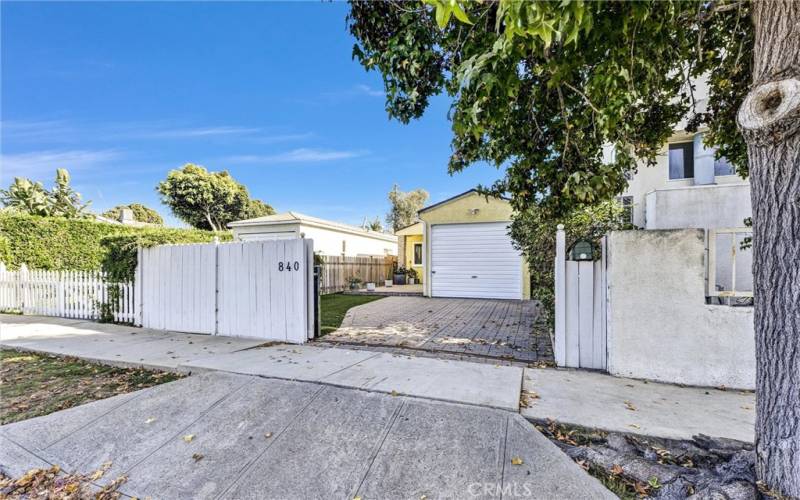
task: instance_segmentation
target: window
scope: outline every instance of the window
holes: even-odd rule
[[[413,248],[413,265],[422,265],[422,243],[414,243]]]
[[[714,164],[714,170],[715,176],[731,175],[735,175],[735,170],[733,166],[725,157],[718,158],[720,159],[715,159]]]
[[[693,142],[677,143],[669,145],[669,179],[686,179],[694,177]]]
[[[633,225],[633,196],[621,196],[616,199],[622,206],[623,209],[622,220],[623,223],[631,226]]]

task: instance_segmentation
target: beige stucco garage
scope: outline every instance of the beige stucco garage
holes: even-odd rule
[[[420,210],[419,217],[423,224],[424,295],[431,297],[530,299],[530,282],[528,268],[521,253],[514,248],[508,230],[513,210],[506,199],[483,196],[475,190],[471,190]]]

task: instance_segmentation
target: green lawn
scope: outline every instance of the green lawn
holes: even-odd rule
[[[321,334],[324,335],[337,329],[341,324],[347,311],[352,307],[381,299],[381,296],[356,295],[347,295],[338,293],[336,294],[329,294],[321,296],[320,308],[321,310]]]
[[[124,369],[89,363],[78,359],[52,356],[42,354],[26,353],[3,349],[0,353],[0,424],[5,424],[43,415],[89,402],[179,379],[182,375],[138,369]]]

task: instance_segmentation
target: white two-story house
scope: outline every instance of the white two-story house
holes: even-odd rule
[[[685,121],[678,125],[667,143],[662,146],[655,166],[648,167],[643,161],[629,180],[627,188],[619,199],[629,210],[630,222],[636,227],[647,230],[697,228],[709,230],[724,230],[712,235],[714,244],[707,249],[715,248],[715,287],[719,290],[752,290],[752,252],[740,246],[747,233],[727,233],[723,231],[735,228],[743,228],[745,219],[752,215],[749,181],[738,176],[729,162],[725,158],[715,159],[715,151],[703,145],[703,127],[695,134],[685,132]],[[702,83],[697,87],[701,98],[697,107],[705,107],[705,87]],[[613,160],[613,150],[606,150],[606,158]],[[730,258],[734,251],[737,255],[735,266]],[[736,280],[731,279],[735,272]]]
[[[648,168],[643,161],[636,173],[630,177],[627,189],[620,198],[624,205],[631,207],[631,221],[636,227],[647,229],[703,228],[705,229],[743,227],[745,218],[752,216],[749,181],[736,175],[732,166],[723,158],[715,160],[714,150],[703,145],[703,127],[695,134],[686,133],[686,119],[677,125],[673,134],[658,155],[657,165]],[[698,79],[694,91],[698,113],[705,111],[708,92],[705,79]],[[605,154],[613,154],[613,150]]]
[[[629,181],[627,189],[620,198],[624,205],[631,207],[631,222],[636,226],[644,229],[713,228],[742,227],[746,218],[752,215],[749,182],[736,175],[731,165],[723,158],[715,160],[713,150],[704,146],[702,140],[702,132],[691,134],[677,130],[660,152],[655,166],[649,167],[642,165]]]

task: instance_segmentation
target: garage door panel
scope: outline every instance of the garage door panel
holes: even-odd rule
[[[446,297],[520,299],[522,284],[520,253],[514,248],[508,235],[508,222],[494,223],[432,225],[431,232],[431,292],[433,296]]]

